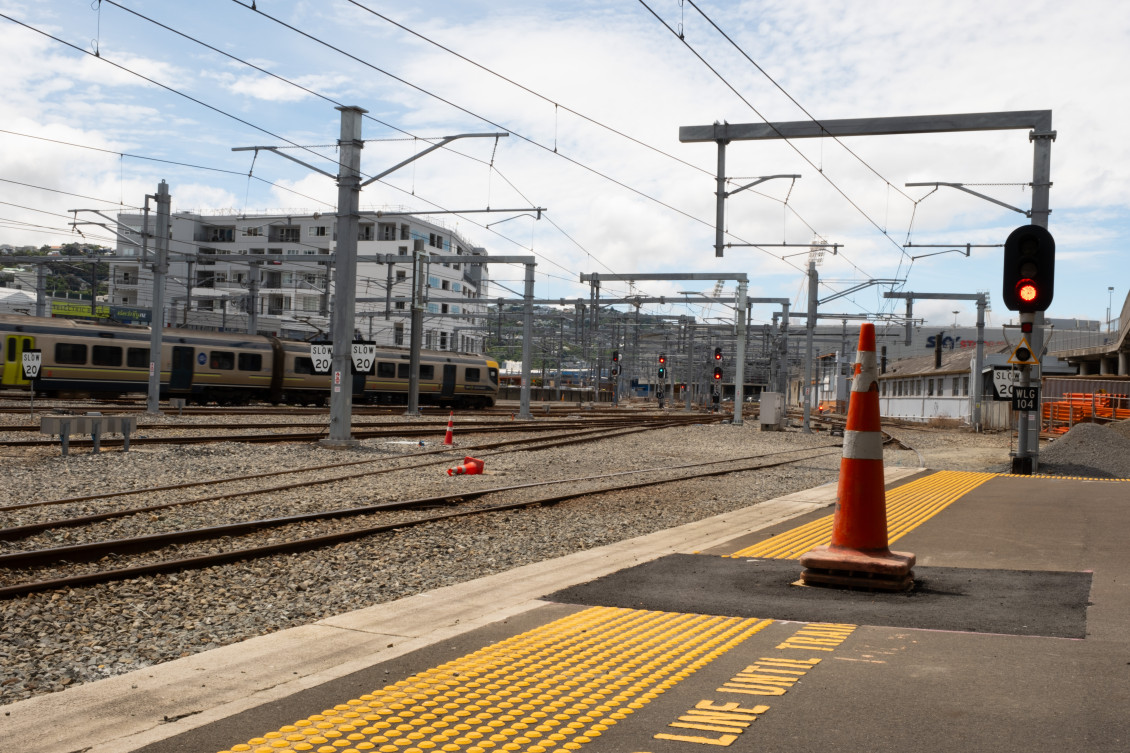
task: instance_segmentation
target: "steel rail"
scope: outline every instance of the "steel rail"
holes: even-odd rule
[[[130,567],[0,587],[0,599],[11,598],[46,590],[107,582],[174,570],[194,569],[286,552],[305,551],[381,533],[467,516],[553,504],[578,497],[595,496],[641,488],[785,465],[831,454],[824,452],[799,458],[686,475],[667,479],[649,480],[598,489],[578,490],[536,499],[493,505],[472,510],[463,510],[283,542]],[[568,483],[573,484],[583,480],[735,462],[752,458],[738,458],[729,460],[619,472],[597,476],[496,488],[468,493],[338,511],[312,514],[318,519],[367,514],[385,509],[399,509],[387,505],[398,505],[401,510],[408,505],[422,506],[452,499],[478,498],[490,494],[537,486]],[[256,521],[184,532],[180,534],[197,535],[195,539],[181,538],[182,541],[252,532],[264,528],[303,522],[306,515],[267,521]],[[56,556],[65,549],[73,558],[82,551],[71,546],[54,549],[0,556],[0,567],[26,567],[39,557]],[[160,534],[135,540],[137,546],[164,545],[171,534]],[[119,547],[113,552],[130,550],[126,540],[102,543]],[[802,449],[768,453],[757,457],[806,451]],[[108,553],[96,554],[92,548],[81,555],[92,558]],[[205,531],[213,532],[206,536],[198,534]],[[232,526],[247,528],[239,532]],[[157,537],[164,537],[166,541],[159,542]]]
[[[309,442],[324,438],[328,431],[328,427],[309,432],[284,434],[280,433],[173,436],[131,436],[130,445],[203,444],[221,442],[264,443]],[[465,424],[461,434],[490,432],[509,433],[547,431],[585,426],[614,426],[624,424],[624,419],[611,420],[602,418],[579,422],[571,422],[562,424],[514,423],[507,422],[481,429],[472,428],[476,424]],[[437,428],[391,428],[352,430],[352,436],[356,439],[377,439],[383,437],[403,436],[408,437],[435,436]],[[53,447],[59,440],[49,439],[29,440],[0,440],[0,447]],[[124,446],[124,439],[106,438],[100,440],[100,447]],[[76,438],[69,441],[70,447],[88,447],[93,445],[93,440]],[[207,425],[196,427],[205,430],[212,428]],[[654,421],[636,417],[636,421]]]
[[[87,516],[43,521],[0,529],[0,542],[9,542],[56,528],[83,526],[96,522],[188,505],[291,490],[297,488],[348,481],[352,479],[444,464],[451,460],[443,458],[404,466],[396,466],[364,471],[360,473],[259,488],[253,490],[198,497],[192,499],[91,514]],[[198,482],[190,482],[100,494],[93,494],[57,500],[8,505],[0,510],[17,510],[46,505],[107,499],[112,496],[122,496],[179,490],[190,487],[233,483],[280,476],[368,464],[386,459],[353,460],[336,464],[298,468]],[[608,439],[658,429],[653,425],[632,427],[628,429],[601,429],[581,431],[562,439],[544,438],[509,440],[459,448],[464,451],[491,449],[517,444],[525,444],[521,451],[537,451],[601,439]],[[453,450],[446,448],[426,452],[419,455],[446,455]],[[495,457],[503,452],[483,453],[484,457]]]

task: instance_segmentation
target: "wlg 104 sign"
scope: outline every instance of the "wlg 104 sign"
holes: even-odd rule
[[[314,372],[321,374],[329,374],[332,364],[332,343],[310,343],[310,355]]]
[[[372,368],[375,359],[376,345],[374,342],[361,341],[353,341],[351,354],[354,373],[361,374],[368,374]]]

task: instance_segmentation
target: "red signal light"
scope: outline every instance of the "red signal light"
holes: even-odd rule
[[[715,381],[720,381],[722,378],[722,370],[719,366],[719,368],[715,368],[713,373],[713,377]]]
[[[1029,278],[1025,278],[1018,281],[1016,285],[1016,294],[1020,301],[1026,304],[1031,304],[1037,301],[1039,295],[1039,291],[1035,282]]]

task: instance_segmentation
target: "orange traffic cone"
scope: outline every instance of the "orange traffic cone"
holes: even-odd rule
[[[916,559],[913,553],[889,551],[888,544],[878,381],[874,325],[865,322],[861,328],[845,432],[831,545],[818,547],[799,558],[805,569],[800,578],[806,584],[899,591],[913,587],[913,566]]]
[[[445,438],[443,442],[444,445],[453,445],[453,410],[449,416],[449,420],[446,431]]]
[[[453,469],[447,469],[447,475],[473,475],[483,473],[484,461],[468,456],[464,458],[464,463]]]

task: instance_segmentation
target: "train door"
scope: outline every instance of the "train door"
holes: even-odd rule
[[[180,391],[189,390],[192,384],[194,368],[194,348],[183,346],[173,346],[172,363],[169,387],[170,391]]]
[[[456,373],[457,367],[453,364],[445,364],[443,367],[443,372],[441,394],[441,398],[454,398],[456,381]]]
[[[30,381],[23,377],[22,355],[24,351],[34,349],[34,338],[20,335],[6,335],[3,347],[3,363],[2,382],[4,386],[28,386]]]

